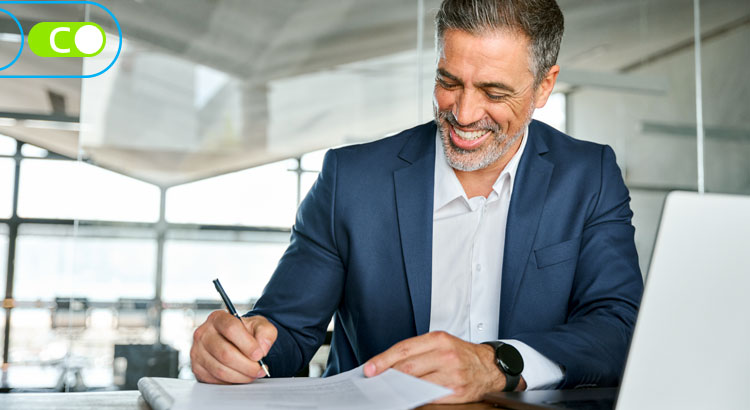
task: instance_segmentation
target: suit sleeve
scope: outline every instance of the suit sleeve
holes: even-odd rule
[[[334,228],[337,162],[335,151],[328,151],[325,157],[323,167],[316,182],[299,207],[289,245],[255,307],[246,316],[261,315],[269,319],[278,329],[278,337],[265,360],[274,377],[293,377],[312,357],[324,340],[326,329],[341,298],[345,273],[344,267],[337,251]]]
[[[634,228],[631,223],[632,212],[629,207],[630,197],[611,148],[604,145],[601,158],[600,190],[592,212],[588,215],[584,224],[577,266],[569,303],[566,323],[557,326],[548,331],[514,335],[515,339],[521,340],[564,368],[564,377],[558,388],[572,388],[582,386],[616,386],[621,379],[643,289],[643,283],[634,242]]]

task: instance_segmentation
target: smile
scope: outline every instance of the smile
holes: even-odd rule
[[[455,146],[464,150],[473,150],[481,146],[488,136],[492,134],[492,131],[488,130],[470,131],[464,131],[449,125],[450,133],[450,139]]]
[[[457,128],[452,128],[455,132],[460,138],[465,140],[470,141],[474,140],[488,133],[490,131],[484,130],[475,131],[469,132],[463,131]]]

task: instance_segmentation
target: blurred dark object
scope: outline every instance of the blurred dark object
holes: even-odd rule
[[[165,344],[116,344],[114,352],[113,380],[115,385],[121,390],[136,390],[138,380],[142,377],[169,377],[174,378],[178,377],[179,352],[170,346]]]
[[[157,311],[153,299],[143,299],[121,298],[117,301],[115,312],[116,312],[116,329],[133,329],[142,330],[154,326],[156,322]]]
[[[51,327],[54,329],[62,329],[66,328],[77,329],[85,329],[87,326],[87,322],[89,314],[89,302],[87,298],[55,297],[55,306],[51,312]]]
[[[197,299],[194,303],[194,310],[199,311],[212,311],[217,310],[224,309],[224,305],[223,305],[221,300],[215,299]]]

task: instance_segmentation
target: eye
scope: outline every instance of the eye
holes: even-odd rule
[[[440,78],[436,78],[437,83],[443,88],[449,90],[458,87],[458,84],[446,82],[444,79]]]
[[[501,101],[507,98],[507,95],[503,94],[499,95],[496,94],[486,93],[487,98],[493,101]]]

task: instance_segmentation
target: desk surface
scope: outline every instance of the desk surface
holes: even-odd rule
[[[115,392],[68,393],[16,393],[0,394],[0,409],[7,410],[93,410],[105,409],[124,410],[151,410],[147,403],[142,399],[138,391],[117,391]],[[484,410],[497,408],[483,402],[463,405],[428,405],[420,407],[419,410]]]

